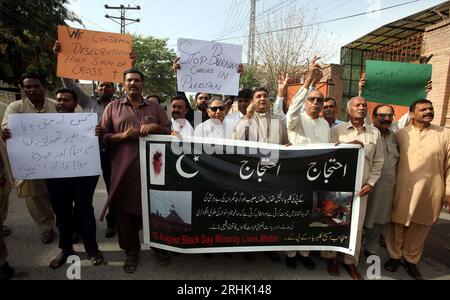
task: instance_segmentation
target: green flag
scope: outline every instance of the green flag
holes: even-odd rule
[[[367,60],[366,63],[366,86],[363,92],[363,97],[369,101],[403,106],[410,106],[414,101],[426,98],[426,85],[431,80],[432,72],[432,65],[414,64],[394,62],[374,61]]]

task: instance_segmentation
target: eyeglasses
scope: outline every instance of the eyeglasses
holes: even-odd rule
[[[225,107],[223,106],[219,106],[221,107],[210,107],[209,109],[214,112],[223,111],[225,110]]]
[[[324,102],[324,98],[320,97],[309,97],[308,96],[307,101],[311,102],[315,102],[313,101],[317,100],[317,102]]]
[[[376,115],[378,116],[376,117],[379,117],[383,119],[387,119],[388,118],[393,119],[395,116],[395,114],[385,114],[381,113]]]
[[[198,97],[198,100],[209,100],[209,97]]]

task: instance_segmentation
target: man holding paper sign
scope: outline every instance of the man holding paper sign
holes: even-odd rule
[[[55,219],[50,204],[47,189],[43,180],[17,180],[16,183],[19,197],[25,198],[28,210],[34,221],[41,231],[41,240],[44,244],[48,244],[52,242],[54,238],[54,231]],[[26,96],[24,99],[11,103],[6,110],[2,123],[2,136],[4,140],[11,138],[11,134],[8,128],[8,117],[10,114],[31,113],[56,113],[55,100],[45,98],[44,80],[38,75],[25,73],[20,77],[20,84]]]
[[[96,224],[93,205],[93,197],[99,176],[85,176],[83,177],[59,178],[46,180],[46,184],[48,189],[52,207],[57,219],[59,235],[59,247],[60,251],[50,264],[50,269],[57,269],[63,266],[66,262],[68,257],[74,254],[72,237],[74,232],[79,229],[85,249],[89,256],[91,261],[94,266],[99,266],[104,260],[103,256],[99,249],[96,239]],[[75,92],[69,89],[61,89],[56,93],[57,109],[58,113],[74,113],[77,106],[77,96]],[[74,224],[74,220],[79,228],[74,228]],[[98,135],[99,131],[97,127],[96,134]]]

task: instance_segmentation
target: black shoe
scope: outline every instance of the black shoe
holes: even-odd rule
[[[99,266],[104,263],[104,257],[101,251],[97,250],[97,251],[89,255],[90,259],[91,262],[93,266]]]
[[[107,227],[106,231],[105,232],[105,237],[108,238],[113,238],[116,234],[116,227]]]
[[[291,269],[296,269],[297,265],[296,258],[294,257],[286,257],[285,263],[288,268]]]
[[[300,261],[305,268],[312,271],[313,270],[315,269],[315,263],[313,261],[310,257],[306,257],[299,255],[297,256]]]
[[[424,280],[419,270],[418,269],[416,264],[413,264],[406,261],[404,261],[403,265],[408,274],[412,277],[417,280]]]
[[[15,273],[15,271],[11,268],[7,262],[4,265],[0,266],[0,280],[8,280],[14,277]]]
[[[391,258],[384,266],[384,268],[388,271],[393,273],[397,272],[398,269],[401,265],[401,260],[399,259],[393,259]]]

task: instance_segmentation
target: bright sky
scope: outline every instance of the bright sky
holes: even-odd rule
[[[108,10],[104,8],[105,3],[111,6],[129,5],[134,6],[139,5],[142,10],[128,10],[126,17],[131,19],[140,18],[142,23],[137,23],[127,26],[127,33],[170,39],[168,43],[175,51],[177,39],[181,37],[204,40],[213,40],[221,38],[233,38],[224,42],[245,45],[246,38],[241,36],[248,35],[249,28],[250,0],[148,0],[144,1],[136,0],[125,1],[117,0],[72,0],[69,8],[77,14],[82,19],[86,29],[103,31],[120,32],[120,26],[109,19],[104,18],[106,14],[113,16],[120,16],[119,10]],[[440,0],[422,0],[407,5],[379,12],[374,15],[365,15],[349,19],[323,24],[322,29],[333,35],[338,45],[333,51],[332,59],[328,63],[339,63],[340,47],[374,30],[383,25],[410,15],[446,1]],[[315,1],[307,0],[257,0],[257,21],[264,18],[264,13],[278,9],[290,3],[295,3],[298,7],[307,6],[311,10],[317,10],[316,17],[309,21],[314,23],[370,11],[411,1],[412,0],[319,0]],[[246,61],[246,53],[244,49],[243,61]],[[80,24],[72,26],[80,27]]]

